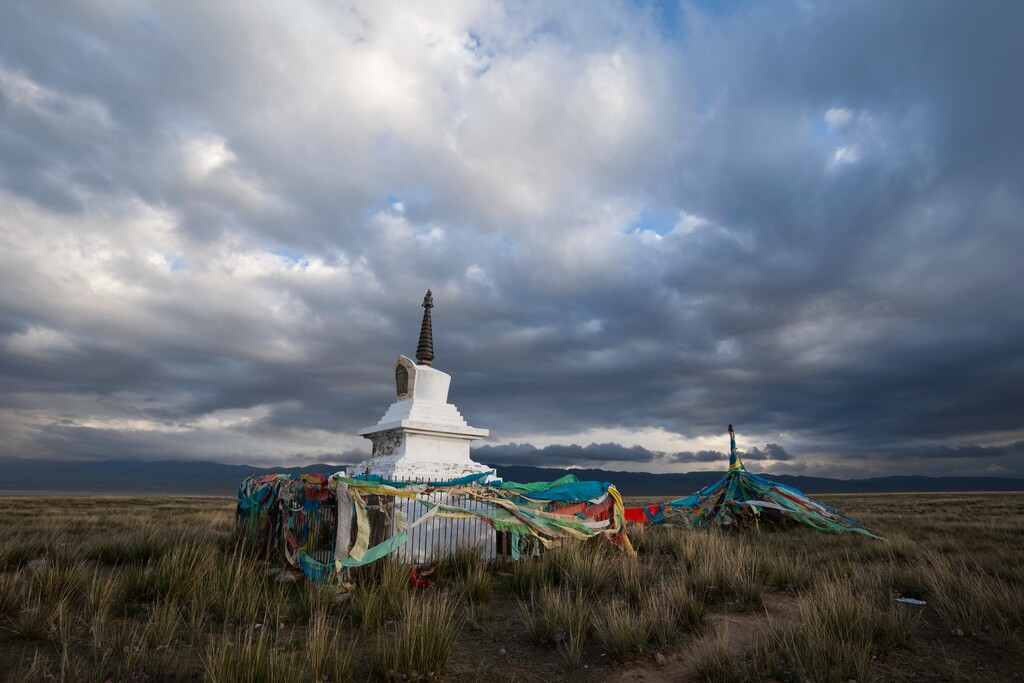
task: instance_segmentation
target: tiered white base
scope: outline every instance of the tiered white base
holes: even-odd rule
[[[396,384],[398,397],[377,424],[357,432],[374,443],[371,457],[354,468],[354,474],[375,474],[387,479],[399,481],[442,482],[491,471],[470,458],[470,443],[488,435],[488,430],[469,426],[454,405],[447,402],[450,376],[429,366],[416,364],[401,355],[396,363]],[[479,519],[457,519],[435,517],[410,530],[408,540],[395,554],[409,563],[432,561],[464,546],[479,547],[485,558],[495,557],[496,541],[494,529]],[[414,501],[398,499],[392,516],[405,515],[401,523],[411,527],[429,509]],[[431,493],[431,501],[443,503],[453,502],[449,493]],[[458,505],[472,505],[473,501],[458,501]]]

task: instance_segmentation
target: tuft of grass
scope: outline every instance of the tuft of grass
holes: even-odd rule
[[[705,602],[696,597],[689,589],[684,576],[670,577],[663,583],[658,595],[652,597],[652,602],[661,602],[668,606],[674,619],[674,625],[678,631],[687,632],[699,629],[705,622],[707,618],[708,608]]]
[[[158,602],[153,605],[144,632],[143,641],[145,648],[154,650],[168,648],[177,640],[183,628],[183,622],[177,604],[170,602]]]
[[[724,601],[743,606],[758,606],[762,604],[767,589],[757,569],[757,561],[748,545],[729,545],[719,536],[709,534],[707,538],[716,540],[705,544],[704,553],[692,558],[692,565],[689,576],[692,592],[709,604]]]
[[[82,564],[68,565],[48,563],[41,569],[33,573],[29,578],[29,593],[35,599],[43,603],[52,605],[73,600],[81,596],[84,592],[87,577],[86,572],[86,566]]]
[[[906,644],[912,633],[918,617],[906,611],[893,608],[881,610],[857,593],[846,582],[824,581],[800,602],[798,618],[793,622],[769,628],[759,646],[763,660],[769,660],[772,653],[778,657],[771,672],[780,677],[791,675],[794,671],[802,677],[818,680],[869,680],[874,677],[874,656]]]
[[[559,655],[568,668],[573,669],[579,669],[582,663],[587,636],[583,630],[566,632],[565,637],[556,644],[556,648]]]
[[[557,568],[546,558],[528,558],[519,562],[514,566],[511,574],[508,578],[508,585],[513,594],[521,600],[529,600],[532,595],[547,587],[555,585],[557,581]]]
[[[680,585],[662,584],[661,588],[651,593],[648,597],[646,604],[634,606],[634,609],[641,610],[647,620],[647,627],[649,634],[649,639],[660,646],[666,646],[675,642],[681,634],[694,628],[687,623],[688,617],[686,611],[689,606],[688,600],[703,610],[705,605],[690,596],[680,597],[672,594],[679,591]],[[681,588],[685,592],[685,585]]]
[[[297,592],[287,590],[277,591],[277,597],[283,602],[280,606],[280,612],[289,614],[299,621],[307,622],[319,615],[324,615],[342,612],[341,607],[333,601],[338,594],[336,590],[330,587],[306,583],[300,585]],[[277,621],[283,621],[280,617]]]
[[[464,579],[474,573],[486,568],[482,547],[475,545],[460,546],[440,563],[439,569],[442,576],[453,577],[457,579]]]
[[[203,658],[203,669],[204,679],[210,683],[268,683],[285,679],[277,676],[279,664],[271,657],[270,629],[254,630],[250,627],[239,633],[225,631],[219,638],[212,640]]]
[[[66,602],[61,602],[53,607],[52,615],[53,619],[52,624],[48,634],[62,650],[67,651],[72,645],[76,637],[79,620],[71,605]]]
[[[154,594],[160,599],[172,601],[181,604],[198,601],[207,578],[215,570],[215,559],[205,546],[187,542],[183,542],[160,554],[153,563],[152,580]]]
[[[949,629],[959,628],[969,635],[995,634],[1007,638],[1015,638],[1024,627],[1024,587],[1019,581],[1007,582],[991,576],[964,562],[944,557],[933,557],[921,573],[923,582],[927,587],[931,605]]]
[[[107,643],[110,627],[111,617],[114,607],[121,601],[121,582],[118,576],[112,573],[101,574],[98,570],[93,576],[85,594],[84,610],[82,616],[88,632],[88,643],[96,650],[103,650]]]
[[[372,574],[368,573],[360,577],[360,584],[355,587],[348,601],[348,609],[354,623],[365,633],[378,627],[390,620],[394,620],[402,613],[410,599],[407,568],[397,562],[381,561]]]
[[[630,527],[630,538],[638,554],[652,556],[667,556],[675,560],[681,559],[686,555],[687,547],[686,536],[698,532],[680,527],[666,526],[645,526],[638,525]]]
[[[621,661],[624,661],[631,655],[642,651],[647,644],[651,631],[651,621],[649,612],[636,610],[622,600],[614,599],[600,608],[597,619],[596,634],[598,640],[604,648]]]
[[[749,651],[738,651],[730,646],[727,629],[721,627],[710,637],[699,643],[694,654],[696,671],[706,683],[744,683],[761,680],[758,663],[754,658],[756,653]]]
[[[343,642],[338,626],[325,612],[316,612],[311,620],[304,640],[305,650],[300,654],[301,664],[314,681],[322,681],[341,682],[351,680],[355,666],[355,648],[352,641]]]
[[[156,593],[152,568],[143,564],[132,564],[125,567],[120,576],[121,582],[118,591],[124,600],[131,602],[145,602],[154,598]]]
[[[652,577],[657,576],[655,565],[637,558],[621,557],[615,560],[614,565],[615,583],[616,591],[632,605],[642,605],[647,601],[650,591]]]
[[[577,542],[560,545],[550,553],[550,561],[558,568],[563,583],[578,592],[595,598],[607,592],[613,587],[615,579],[615,567],[601,545],[592,543]]]
[[[456,637],[454,617],[458,602],[453,596],[441,592],[424,594],[415,602],[408,602],[403,612],[401,621],[394,633],[379,640],[371,666],[377,676],[388,679],[398,679],[435,678],[441,675],[451,655]]]
[[[84,550],[85,559],[109,565],[145,564],[160,558],[173,547],[173,540],[156,530],[144,529],[128,535],[108,537],[96,541]]]
[[[492,604],[488,602],[469,602],[465,607],[464,613],[466,622],[470,627],[476,630],[483,630],[486,624],[494,620],[494,610]]]
[[[468,570],[461,578],[459,583],[466,598],[472,604],[482,604],[489,603],[492,599],[493,595],[494,577],[485,565],[479,564]]]
[[[52,606],[36,602],[23,607],[19,613],[15,616],[9,628],[19,639],[41,641],[46,637],[53,622],[55,616]]]
[[[23,580],[19,572],[0,574],[0,619],[17,614],[21,609],[24,599],[24,595]]]
[[[593,628],[594,617],[590,601],[584,595],[562,588],[553,588],[547,587],[538,592],[529,602],[522,601],[518,602],[518,610],[524,626],[534,642],[543,643],[548,642],[558,644],[577,636],[581,637],[585,640]]]
[[[261,568],[257,560],[243,552],[236,552],[224,561],[215,565],[207,577],[203,593],[211,597],[208,610],[213,618],[232,624],[251,625],[259,621],[266,610],[268,599],[267,582],[261,575]]]
[[[777,554],[771,553],[759,557],[758,570],[765,583],[773,588],[791,593],[803,592],[811,587],[814,581],[814,574],[809,567],[803,557],[786,554]]]
[[[44,556],[46,549],[45,543],[38,537],[27,537],[11,535],[0,544],[0,571],[12,571],[20,568],[32,560],[39,559]]]

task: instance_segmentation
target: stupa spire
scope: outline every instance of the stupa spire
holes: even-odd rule
[[[425,308],[423,316],[416,356],[417,361],[421,364],[426,365],[432,365],[434,354],[432,335],[431,307],[433,307],[432,296],[432,292],[428,289],[421,307]]]

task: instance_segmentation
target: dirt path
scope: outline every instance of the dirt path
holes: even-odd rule
[[[707,642],[724,634],[728,639],[730,648],[744,649],[752,643],[760,629],[764,627],[768,617],[785,620],[796,611],[796,601],[794,597],[782,594],[771,594],[766,596],[763,608],[738,612],[715,613],[709,616],[709,627],[699,636],[682,643],[672,651],[663,654],[665,664],[659,664],[653,657],[624,668],[609,677],[610,681],[621,683],[630,682],[642,682],[657,683],[669,681],[682,683],[701,680],[696,667],[696,655]]]

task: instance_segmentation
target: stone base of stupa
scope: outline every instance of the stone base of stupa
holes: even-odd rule
[[[470,459],[469,454],[469,440],[446,434],[440,434],[411,429],[407,426],[363,434],[374,442],[374,455],[354,468],[356,474],[373,474],[396,481],[449,481],[473,474],[488,473],[491,469]]]

